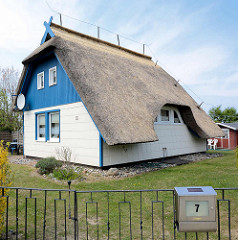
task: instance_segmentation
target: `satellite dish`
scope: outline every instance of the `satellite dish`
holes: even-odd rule
[[[17,106],[19,110],[22,110],[24,108],[25,104],[25,96],[23,94],[19,94],[17,98]]]

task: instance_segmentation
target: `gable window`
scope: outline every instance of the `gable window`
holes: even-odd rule
[[[37,74],[37,89],[40,90],[38,89],[43,89],[44,87],[44,72],[40,72],[42,73]]]
[[[161,112],[161,121],[165,122],[169,122],[170,121],[169,110],[162,109]]]
[[[54,113],[49,113],[49,140],[52,141],[59,141],[59,112],[52,112]]]
[[[56,66],[54,67],[49,69],[49,86],[52,86],[57,84],[57,75]]]
[[[37,140],[40,140],[45,141],[45,131],[46,127],[45,122],[45,114],[40,114],[38,115],[37,116]]]

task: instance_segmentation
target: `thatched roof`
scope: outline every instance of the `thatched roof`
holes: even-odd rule
[[[189,128],[202,138],[222,136],[223,134],[220,129],[186,92],[181,85],[177,84],[176,80],[172,77],[160,67],[155,65],[150,57],[117,46],[70,30],[62,27],[55,24],[51,24],[51,28],[56,36],[47,41],[38,48],[23,61],[26,70],[27,65],[32,61],[50,50],[54,51],[72,82],[74,86],[105,140],[109,145],[155,141],[159,139],[154,130],[154,122],[161,109],[165,104],[177,105],[184,121]],[[18,88],[18,94],[22,83],[22,79],[21,77]]]

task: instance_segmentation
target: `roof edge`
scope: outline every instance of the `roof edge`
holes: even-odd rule
[[[61,26],[52,22],[50,26],[52,26],[60,29],[69,33],[71,33],[90,40],[107,45],[111,47],[119,49],[134,55],[150,60],[152,60],[152,57],[135,51],[117,45],[94,37],[81,33],[71,29],[64,27]]]
[[[231,129],[237,131],[237,129],[228,125],[225,123],[215,123],[218,125]]]

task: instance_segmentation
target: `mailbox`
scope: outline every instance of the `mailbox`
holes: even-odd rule
[[[209,186],[204,187],[175,187],[175,196],[176,218],[176,222],[178,231],[183,232],[215,232],[217,228],[216,217],[216,196],[217,194],[213,188]]]

